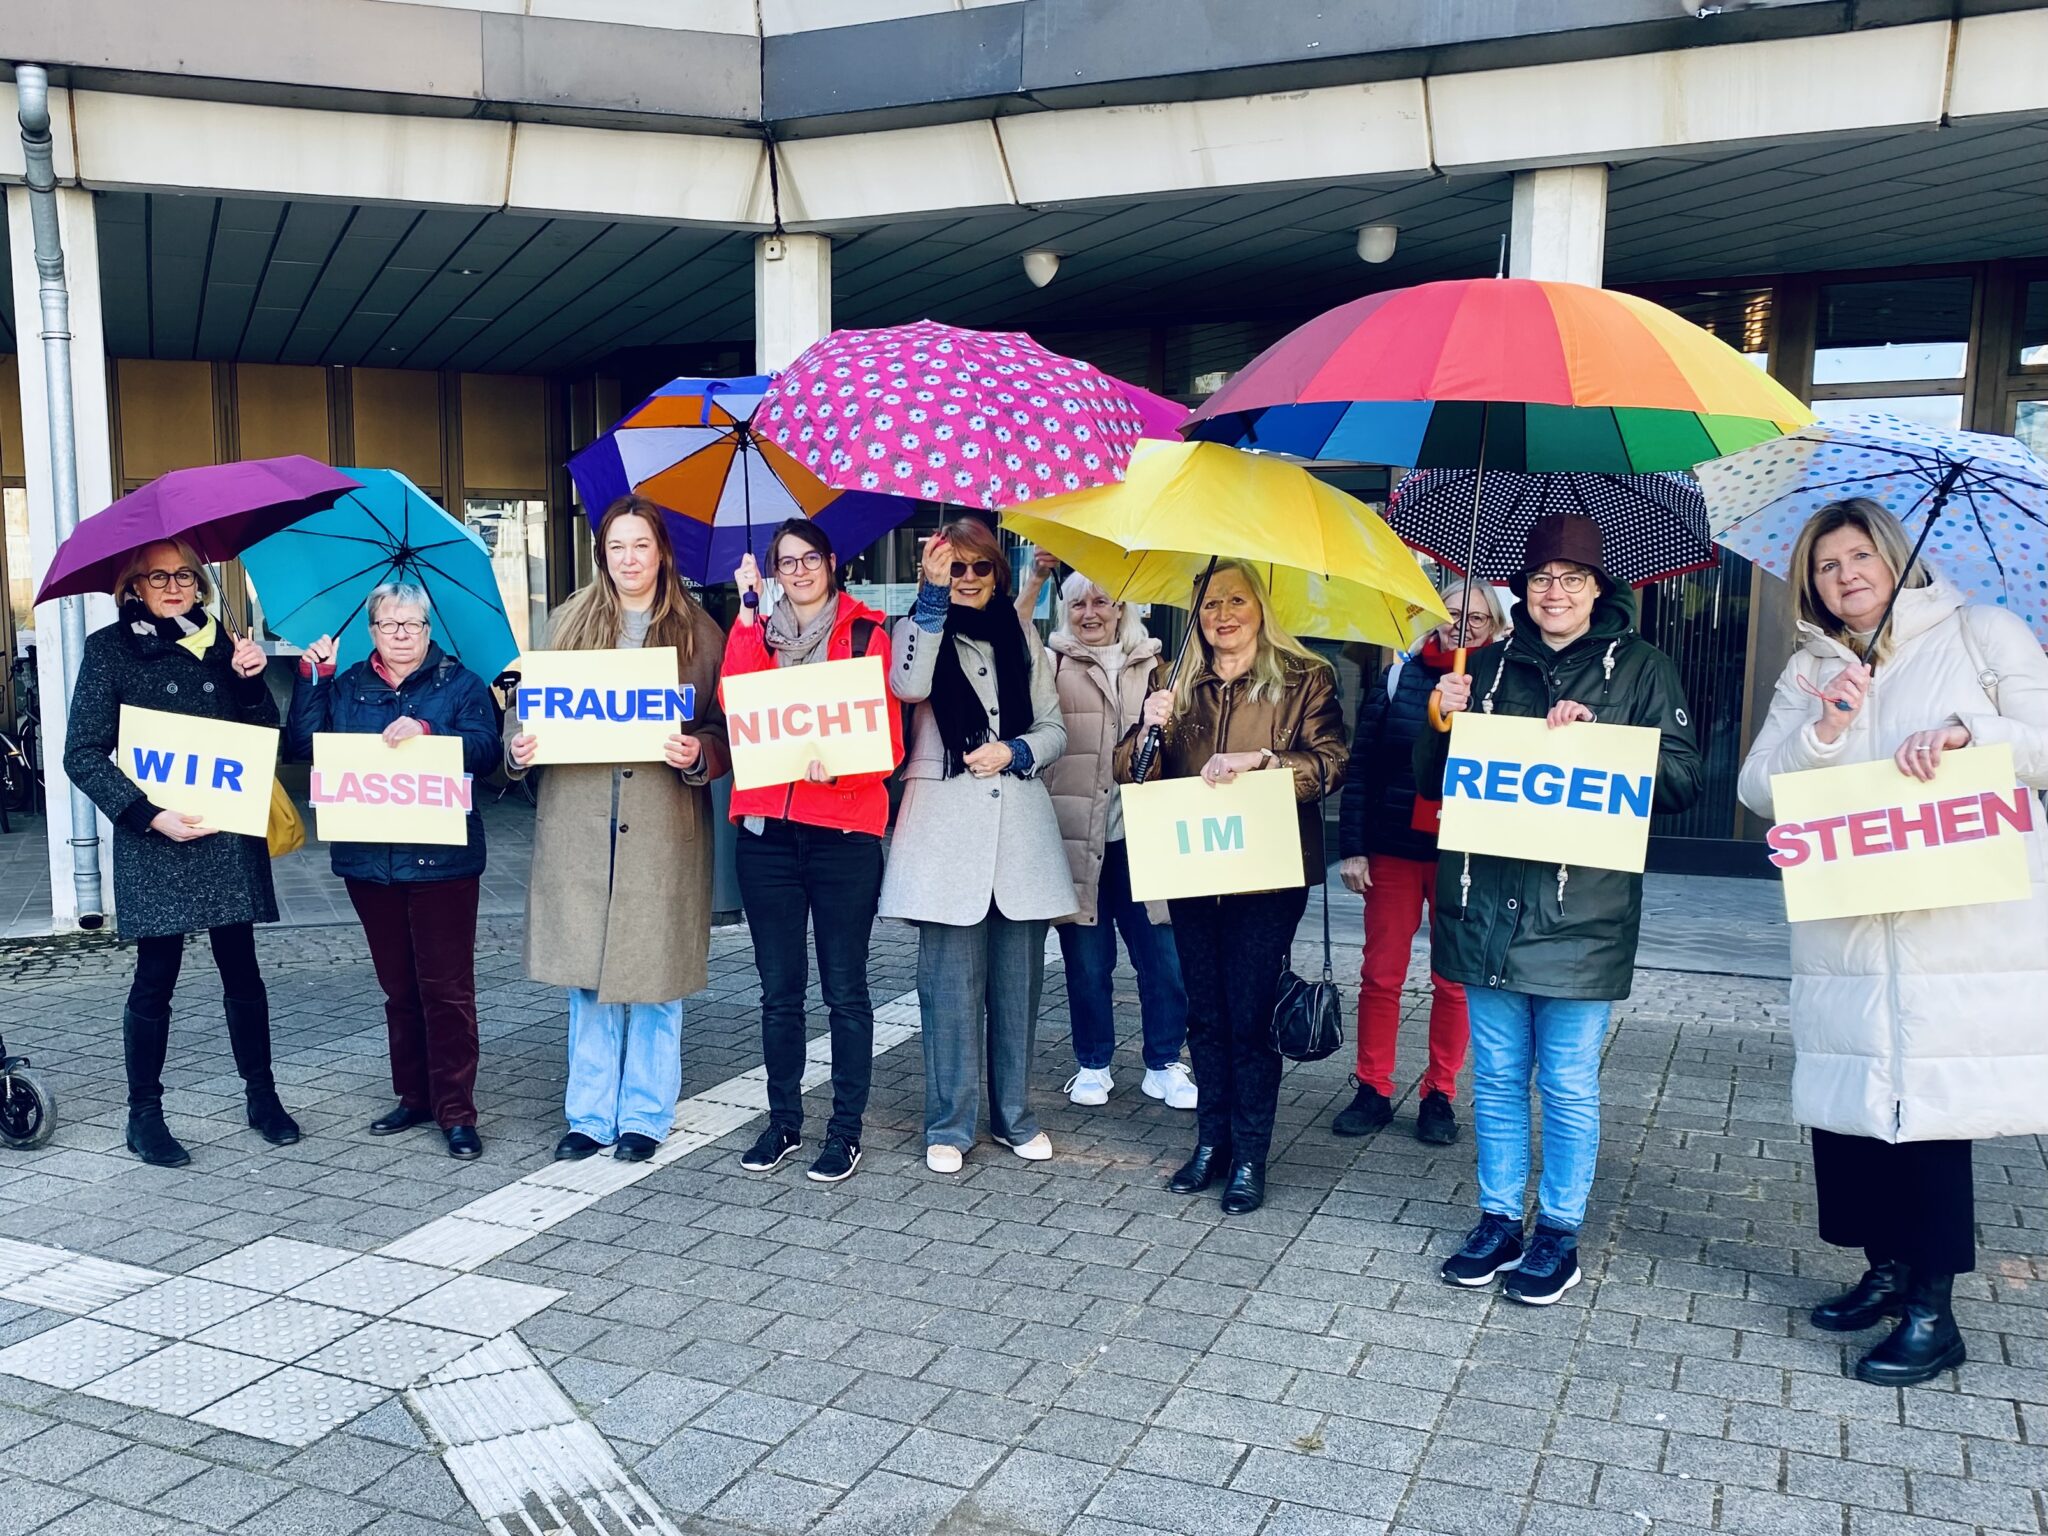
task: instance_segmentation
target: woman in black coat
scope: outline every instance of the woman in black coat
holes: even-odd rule
[[[145,1163],[182,1167],[191,1157],[164,1124],[161,1075],[167,1048],[171,999],[180,971],[185,934],[206,930],[221,979],[231,1050],[244,1083],[248,1123],[275,1146],[297,1142],[301,1130],[278,1100],[273,1078],[267,995],[255,954],[253,924],[278,917],[266,839],[216,831],[195,818],[159,808],[115,763],[121,705],[275,728],[280,715],[264,681],[265,654],[248,638],[230,638],[204,607],[216,595],[202,563],[182,540],[152,544],[132,555],[115,587],[121,617],[88,638],[70,708],[64,760],[65,772],[113,822],[114,882],[119,933],[136,941],[136,969],[122,1023],[130,1109],[125,1143]]]

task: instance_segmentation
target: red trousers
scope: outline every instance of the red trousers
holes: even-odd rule
[[[364,928],[377,978],[386,998],[387,1029],[394,1093],[406,1108],[431,1114],[443,1129],[476,1123],[474,1091],[479,1059],[479,1039],[474,976],[474,958],[480,882],[474,877],[439,882],[382,884],[347,878],[345,884]]]
[[[1437,863],[1373,854],[1369,856],[1370,887],[1364,896],[1364,946],[1357,1017],[1357,1079],[1391,1098],[1402,993],[1413,939],[1421,923],[1425,904],[1434,907]],[[1469,1021],[1464,987],[1432,973],[1432,1000],[1429,1022],[1429,1056],[1421,1088],[1454,1097],[1456,1079],[1468,1049]]]

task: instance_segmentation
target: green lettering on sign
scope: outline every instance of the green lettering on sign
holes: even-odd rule
[[[1241,852],[1245,850],[1243,817],[1234,815],[1226,818],[1205,818],[1203,828],[1204,851],[1208,853],[1235,851]]]

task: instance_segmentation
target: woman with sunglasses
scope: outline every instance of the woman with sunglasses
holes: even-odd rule
[[[217,594],[195,551],[181,540],[149,544],[129,557],[115,586],[120,618],[88,638],[68,718],[64,770],[112,822],[116,917],[121,938],[135,940],[136,967],[122,1021],[129,1107],[125,1143],[142,1161],[162,1166],[185,1166],[191,1157],[167,1127],[162,1109],[171,999],[180,973],[185,935],[206,931],[220,980],[232,1057],[244,1082],[247,1123],[274,1146],[297,1142],[301,1130],[280,1102],[273,1079],[267,993],[256,957],[253,924],[278,920],[266,839],[209,828],[201,818],[161,809],[115,763],[122,704],[211,720],[275,727],[280,714],[264,682],[264,652],[246,637],[234,637],[206,611]]]
[[[801,1149],[806,1048],[807,924],[814,932],[821,994],[829,1017],[833,1108],[821,1149],[807,1173],[814,1182],[838,1182],[851,1176],[860,1163],[862,1127],[871,1078],[874,1024],[868,977],[868,952],[883,873],[883,839],[889,816],[886,772],[832,777],[815,758],[796,782],[733,790],[729,815],[740,827],[735,867],[762,988],[762,1049],[767,1078],[769,1122],[740,1163],[750,1172],[771,1172]],[[761,574],[751,551],[735,573],[742,608],[726,642],[721,677],[876,655],[888,673],[889,641],[885,617],[843,590],[832,542],[818,524],[801,516],[784,522],[768,541],[768,559],[780,593],[771,611],[761,613]],[[893,763],[903,754],[897,710],[889,712]]]
[[[331,867],[346,889],[362,924],[384,1001],[395,1107],[367,1126],[371,1136],[391,1135],[428,1122],[441,1128],[450,1156],[467,1161],[481,1155],[474,1095],[479,1053],[474,961],[480,882],[486,859],[483,826],[473,801],[462,846],[342,842],[330,844]],[[322,635],[302,657],[288,716],[286,751],[296,760],[311,761],[315,733],[377,734],[391,749],[423,735],[451,736],[460,741],[464,771],[481,779],[499,760],[499,719],[486,684],[434,641],[428,593],[414,583],[394,582],[375,587],[365,602],[372,654],[336,676],[334,638]]]
[[[1007,600],[1011,570],[993,528],[967,517],[944,526],[924,548],[920,591],[911,614],[897,623],[890,676],[896,697],[917,704],[905,774],[907,784],[881,895],[880,914],[914,923],[919,932],[918,981],[926,1078],[925,1131],[927,1167],[956,1174],[976,1139],[979,1101],[986,1092],[992,1138],[1028,1161],[1047,1160],[1053,1152],[1030,1107],[1030,1081],[1047,925],[1074,912],[1077,904],[1056,814],[1038,772],[1058,759],[1066,742],[1055,679],[1044,648]]]

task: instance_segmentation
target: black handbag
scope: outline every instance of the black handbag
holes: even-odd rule
[[[1323,966],[1320,981],[1307,981],[1288,966],[1283,968],[1278,981],[1271,1027],[1273,1049],[1287,1059],[1302,1062],[1318,1061],[1335,1053],[1344,1045],[1343,996],[1334,980],[1328,910],[1327,870],[1323,860],[1323,774],[1318,760],[1319,790],[1317,802],[1318,868],[1323,870],[1322,894]]]

